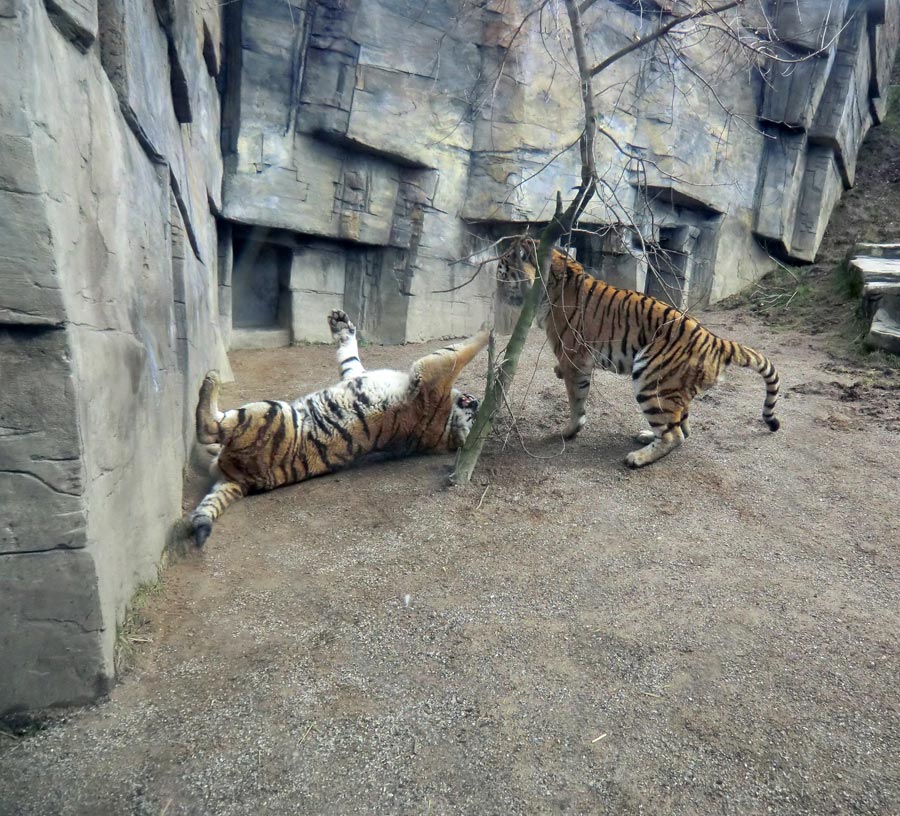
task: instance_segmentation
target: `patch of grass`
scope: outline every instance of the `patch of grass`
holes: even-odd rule
[[[833,267],[831,275],[831,280],[835,293],[844,300],[851,301],[860,301],[862,294],[862,281],[859,275],[852,271],[850,264],[853,257],[853,248],[857,242],[849,248],[841,262]]]
[[[777,261],[779,267],[756,283],[747,294],[746,301],[757,311],[766,314],[779,311],[785,312],[793,306],[795,309],[809,305],[815,290],[813,278],[818,270],[816,266],[791,266]]]
[[[122,621],[117,627],[114,655],[115,668],[118,675],[126,672],[133,666],[138,644],[149,642],[149,638],[145,633],[150,622],[145,610],[150,601],[162,593],[164,586],[161,576],[159,574],[156,579],[140,584],[127,607]]]

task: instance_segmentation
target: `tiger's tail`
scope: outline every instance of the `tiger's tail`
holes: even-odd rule
[[[779,394],[780,381],[779,376],[772,362],[762,354],[751,348],[731,342],[732,349],[731,362],[737,365],[753,368],[762,376],[766,384],[767,391],[762,414],[762,418],[773,433],[780,428],[780,422],[774,414],[774,410]]]

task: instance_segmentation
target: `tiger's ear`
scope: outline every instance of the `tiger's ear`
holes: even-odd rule
[[[412,367],[412,375],[414,380],[443,389],[449,389],[454,383],[462,369],[487,345],[491,330],[483,327],[477,334],[469,339],[431,353],[415,362]]]

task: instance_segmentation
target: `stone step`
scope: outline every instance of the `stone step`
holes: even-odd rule
[[[865,256],[873,258],[900,259],[900,243],[860,243],[854,246],[853,255],[861,257]]]
[[[896,259],[866,256],[854,257],[850,262],[851,272],[860,280],[862,287],[862,303],[864,313],[869,317],[873,317],[883,296],[900,297],[900,259]]]
[[[900,354],[900,300],[892,299],[883,303],[877,310],[873,318],[870,330],[866,338],[866,344],[872,347],[881,349],[896,354]]]

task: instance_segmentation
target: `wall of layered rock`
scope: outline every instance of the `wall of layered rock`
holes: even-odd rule
[[[181,480],[193,439],[191,416],[199,380],[209,367],[227,368],[226,348],[327,340],[325,314],[335,306],[349,311],[370,341],[399,342],[468,334],[496,311],[490,267],[476,275],[494,240],[549,217],[558,190],[567,196],[578,183],[581,106],[560,5],[528,17],[532,1],[386,0],[0,0],[0,653],[15,670],[0,682],[0,711],[90,699],[109,685],[116,626],[135,585],[155,575],[156,563],[181,509]],[[595,79],[600,114],[597,164],[604,182],[574,243],[579,258],[608,280],[690,307],[722,298],[760,278],[777,258],[810,261],[841,191],[853,183],[856,153],[867,130],[885,116],[888,81],[900,31],[900,0],[750,0],[728,15],[733,31],[701,24],[678,35],[679,54],[660,42],[632,54]],[[597,0],[583,4],[590,58],[595,63],[689,6],[682,0]],[[734,37],[767,42],[778,60],[752,60]]]
[[[579,180],[579,94],[564,26],[548,11],[519,28],[533,4],[523,0],[413,4],[398,0],[242,1],[228,16],[224,213],[242,226],[241,247],[252,261],[268,242],[280,247],[282,261],[270,265],[268,336],[273,343],[327,339],[319,314],[340,304],[355,314],[371,339],[389,342],[471,332],[492,312],[492,276],[483,274],[465,288],[490,240],[548,217],[557,191],[570,192]],[[887,83],[900,28],[899,0],[774,0],[729,11],[730,31],[700,24],[677,39],[678,55],[661,42],[635,52],[595,79],[602,130],[597,159],[605,184],[582,224],[596,233],[576,240],[579,256],[609,280],[691,307],[718,300],[747,286],[773,267],[772,256],[803,262],[813,260],[831,211],[842,190],[852,185],[855,155],[869,127],[884,115]],[[588,48],[594,63],[660,24],[660,10],[685,11],[687,4],[600,0],[584,5]],[[266,341],[259,319],[242,319],[233,346]],[[259,272],[236,256],[222,278],[241,286]],[[735,38],[765,43],[775,61],[752,56]]]
[[[181,510],[182,472],[192,438],[190,412],[202,373],[225,359],[217,328],[217,229],[213,211],[221,200],[220,114],[212,58],[203,61],[204,50],[220,54],[218,9],[213,3],[205,13],[192,2],[93,0],[1,0],[0,9],[0,509],[0,652],[3,656],[0,711],[93,699],[112,678],[116,626],[136,585],[155,576],[160,553]]]

